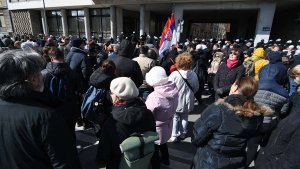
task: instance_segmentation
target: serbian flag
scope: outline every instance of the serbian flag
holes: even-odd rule
[[[160,45],[159,54],[160,58],[163,58],[163,52],[170,49],[171,45],[177,44],[176,34],[174,14],[172,14],[171,18],[168,18],[168,20],[165,25],[161,36]]]

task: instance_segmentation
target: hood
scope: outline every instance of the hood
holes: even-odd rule
[[[46,66],[47,73],[48,72],[49,72],[57,76],[61,76],[66,74],[69,70],[70,72],[70,68],[68,64],[63,62],[57,62],[59,63],[53,62],[48,62]]]
[[[76,47],[72,47],[70,51],[72,52],[79,53],[87,54],[84,50]]]
[[[99,69],[97,69],[97,70],[93,72],[93,73],[90,77],[90,85],[91,85],[97,88],[104,88],[109,89],[111,81],[115,78],[111,76],[106,74]]]
[[[263,67],[259,73],[259,77],[260,81],[263,80],[275,80],[276,82],[276,83],[284,85],[283,84],[287,78],[286,67],[281,63],[283,62],[279,62],[274,64],[269,64]]]
[[[267,59],[268,59],[270,64],[273,64],[278,62],[282,62],[281,53],[279,52],[270,52],[269,54],[268,52]]]
[[[170,81],[167,84],[159,86],[154,87],[155,91],[156,91],[160,94],[166,97],[167,98],[173,98],[177,97],[178,93],[178,88],[177,90],[176,84]]]
[[[254,50],[252,57],[253,59],[258,58],[264,59],[265,57],[265,52],[263,48],[258,48]]]
[[[247,117],[260,116],[266,116],[274,113],[274,111],[268,106],[263,105],[259,105],[259,109],[255,110],[256,111],[249,109],[243,108],[243,104],[247,101],[246,97],[241,95],[230,95],[226,98],[224,99],[220,99],[214,104],[219,105],[223,105],[232,111],[235,112],[236,115]]]
[[[122,42],[120,44],[118,52],[119,56],[123,56],[128,58],[132,57],[134,51],[134,47],[130,41],[125,39],[126,40],[122,40]]]

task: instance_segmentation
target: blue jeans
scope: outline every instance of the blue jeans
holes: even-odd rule
[[[187,133],[188,119],[188,114],[189,114],[188,112],[184,113],[180,113],[176,112],[174,115],[173,120],[173,126],[172,133],[172,137],[177,137],[181,135],[181,134],[185,134]]]

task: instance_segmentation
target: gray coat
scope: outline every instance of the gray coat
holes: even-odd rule
[[[275,113],[271,116],[279,116],[287,113],[287,109],[285,105],[286,104],[287,104],[288,99],[285,97],[270,91],[264,90],[258,90],[257,93],[254,98],[255,102],[256,102],[261,105],[266,105],[273,109]],[[264,123],[270,123],[272,118],[273,117],[265,117],[264,119]]]

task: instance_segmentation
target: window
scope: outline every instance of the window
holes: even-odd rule
[[[90,24],[91,30],[91,35],[96,37],[97,38],[102,35],[103,39],[108,39],[111,37],[110,22],[110,9],[108,8],[102,8],[100,9],[91,9],[90,12],[91,20]]]
[[[85,32],[84,17],[84,10],[68,10],[68,29],[69,35],[81,37],[85,36]]]
[[[59,36],[63,34],[62,24],[62,20],[61,11],[48,11],[46,12],[48,25],[49,30],[49,34],[52,35]]]
[[[0,27],[6,27],[4,16],[3,11],[0,11]]]

